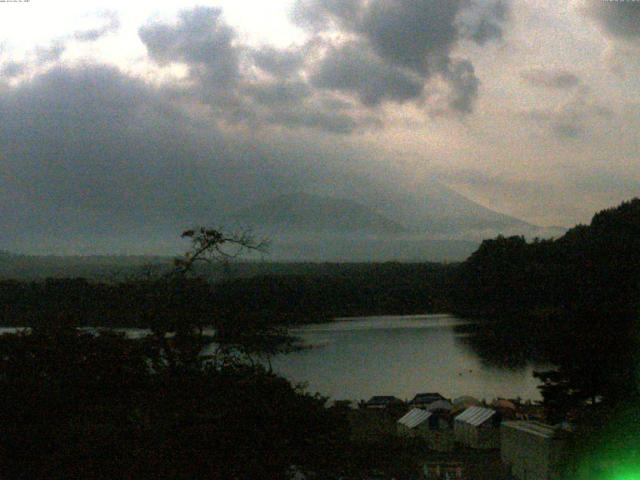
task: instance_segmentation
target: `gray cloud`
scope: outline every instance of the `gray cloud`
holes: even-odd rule
[[[450,0],[408,0],[404,1],[384,0],[338,2],[317,0],[299,0],[294,9],[294,20],[313,31],[335,30],[355,39],[345,45],[342,41],[330,45],[315,72],[313,79],[315,86],[350,93],[357,96],[364,105],[375,106],[384,101],[402,102],[421,99],[425,85],[436,76],[448,83],[451,91],[448,107],[457,113],[466,114],[472,111],[480,83],[470,60],[451,59],[451,52],[463,39],[470,39],[480,44],[502,37],[502,24],[507,20],[508,10],[506,2],[489,0],[476,1]]]
[[[440,69],[441,64],[446,62],[449,52],[456,41],[458,33],[455,24],[456,16],[462,4],[460,0],[433,1],[419,0],[411,0],[400,2],[384,0],[375,0],[368,3],[362,14],[362,19],[357,28],[360,34],[369,41],[377,54],[391,64],[400,65],[425,74]]]
[[[463,36],[471,39],[480,45],[483,45],[490,41],[502,39],[504,32],[504,25],[509,18],[510,10],[509,3],[504,0],[473,0],[467,3],[466,7],[460,14],[457,25],[459,30]]]
[[[35,48],[35,52],[36,62],[41,65],[57,61],[59,60],[66,49],[65,44],[59,40],[54,42],[47,47],[39,46]]]
[[[613,116],[613,112],[608,108],[601,105],[592,99],[586,87],[578,90],[570,100],[556,109],[534,110],[525,113],[525,116],[536,123],[546,128],[557,138],[563,140],[575,140],[584,138],[590,131],[590,124],[592,120],[599,118],[604,118]]]
[[[425,86],[436,76],[449,85],[448,108],[460,114],[471,113],[480,83],[469,59],[451,59],[450,53],[463,38],[473,38],[489,19],[498,25],[506,19],[506,9],[500,1],[489,0],[479,3],[456,0],[408,0],[404,1],[376,0],[365,2],[361,0],[299,0],[292,12],[297,22],[313,32],[312,38],[304,45],[280,49],[270,47],[252,48],[241,43],[232,28],[224,22],[220,8],[203,7],[181,12],[175,23],[151,23],[139,29],[139,34],[153,60],[163,65],[175,62],[187,65],[192,82],[187,90],[198,99],[212,106],[222,118],[234,122],[249,122],[255,125],[275,124],[320,129],[335,133],[347,133],[380,124],[373,113],[363,113],[354,109],[332,112],[330,104],[345,96],[355,99],[365,108],[371,110],[383,103],[423,102]],[[352,40],[347,42],[323,35],[327,29],[338,30]],[[481,44],[502,34],[499,28],[495,34],[481,33],[476,40]],[[267,75],[251,75],[257,69]]]
[[[225,214],[282,193],[311,190],[319,185],[354,184],[353,176],[345,175],[345,159],[341,153],[326,154],[319,144],[321,136],[316,133],[304,142],[298,134],[293,141],[281,140],[287,133],[263,139],[254,131],[248,139],[239,130],[223,135],[207,117],[193,116],[166,91],[153,87],[112,67],[90,65],[76,68],[55,68],[12,87],[6,87],[0,96],[0,209],[1,249],[56,252],[61,245],[71,251],[113,251],[116,246],[133,245],[135,251],[174,248],[158,242],[176,238],[181,229],[196,223],[217,224]],[[327,104],[307,110],[298,106],[266,110],[274,123],[343,133],[358,128],[359,119],[348,114],[348,103]]]
[[[569,89],[578,86],[580,83],[580,78],[572,72],[565,70],[554,70],[533,69],[521,72],[521,77],[531,85],[538,87],[543,87],[555,89]]]
[[[175,63],[183,63],[189,66],[192,76],[200,81],[207,89],[222,89],[235,86],[240,77],[240,48],[235,46],[236,32],[223,21],[221,9],[210,7],[197,7],[191,10],[182,11],[176,24],[154,23],[139,28],[139,36],[146,46],[152,59],[161,64]]]
[[[9,78],[17,77],[26,71],[26,66],[22,63],[14,61],[9,61],[5,63],[0,67],[0,77]]]
[[[350,43],[339,47],[331,47],[314,71],[311,77],[311,82],[315,87],[351,93],[356,94],[364,105],[373,106],[380,104],[384,100],[391,100],[399,103],[420,97],[424,88],[423,81],[418,75],[404,69],[387,64],[367,50],[366,46],[356,43]]]
[[[95,41],[110,33],[116,32],[120,27],[120,22],[118,14],[116,11],[109,10],[105,11],[99,12],[98,17],[103,23],[102,25],[96,28],[84,30],[79,30],[74,32],[73,36],[77,41],[90,42]]]
[[[640,40],[640,2],[632,0],[626,1],[582,0],[579,6],[580,10],[590,18],[596,22],[606,34],[612,37],[625,40]]]
[[[361,0],[297,0],[293,8],[291,15],[292,19],[297,25],[311,30],[320,31],[334,27],[341,28],[345,27],[353,29],[354,22],[356,21],[361,11],[364,2]]]
[[[316,46],[314,42],[301,46],[279,49],[272,47],[252,48],[239,42],[233,29],[224,22],[220,8],[198,8],[182,12],[176,24],[154,23],[139,29],[140,38],[146,45],[152,59],[161,64],[179,62],[188,65],[192,83],[184,92],[212,106],[216,118],[232,123],[244,123],[258,129],[271,125],[312,129],[338,134],[345,134],[374,125],[370,115],[363,115],[346,108],[336,109],[337,99],[326,93],[317,91],[303,74],[305,67],[305,53]],[[268,75],[251,75],[256,68]]]
[[[286,77],[295,74],[302,66],[304,62],[304,54],[303,49],[295,48],[279,49],[269,46],[264,46],[252,52],[252,57],[254,62],[257,67],[270,74],[277,77]]]
[[[174,231],[195,221],[213,222],[221,209],[228,208],[241,198],[245,200],[281,184],[258,152],[246,151],[221,137],[211,126],[203,128],[165,100],[160,92],[111,68],[94,66],[83,69],[54,69],[3,93],[0,99],[0,143],[2,147],[2,168],[0,172],[0,227],[3,231],[3,239],[15,247],[23,240],[47,248],[57,243],[72,244],[79,235],[94,239],[127,236],[133,227],[146,231]]]
[[[448,79],[452,89],[452,95],[450,96],[449,105],[454,112],[467,113],[471,113],[475,99],[476,99],[480,82],[475,75],[473,64],[467,60],[458,60],[450,62],[447,70],[444,74],[445,78]]]
[[[273,106],[297,104],[309,96],[310,92],[309,86],[305,82],[297,81],[277,81],[275,82],[263,82],[254,84],[250,84],[244,87],[244,93],[249,96],[262,105]]]

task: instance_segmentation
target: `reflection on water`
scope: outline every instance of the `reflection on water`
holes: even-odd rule
[[[376,395],[393,395],[409,399],[417,392],[436,391],[448,397],[469,395],[490,400],[496,397],[515,397],[539,399],[536,380],[532,376],[533,366],[526,362],[511,365],[507,368],[498,367],[499,363],[481,359],[472,347],[469,330],[470,323],[448,315],[422,315],[415,316],[359,318],[306,326],[291,331],[316,348],[276,358],[273,363],[275,369],[293,381],[307,383],[310,391],[317,391],[337,399],[347,398],[357,400]],[[503,356],[498,353],[495,358]]]

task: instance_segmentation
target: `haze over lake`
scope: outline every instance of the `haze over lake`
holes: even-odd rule
[[[409,400],[418,392],[438,392],[447,397],[469,395],[490,400],[496,397],[541,399],[537,388],[538,381],[531,376],[535,366],[530,365],[517,369],[503,368],[487,365],[464,340],[465,334],[456,332],[455,328],[468,322],[446,314],[433,315],[387,316],[342,319],[335,322],[309,325],[293,330],[293,334],[299,336],[314,348],[274,359],[274,370],[295,382],[307,382],[309,392],[320,392],[334,399],[367,399],[374,395],[393,395]]]

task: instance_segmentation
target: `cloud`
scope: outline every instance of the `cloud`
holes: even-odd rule
[[[585,87],[576,92],[570,100],[554,109],[538,109],[529,111],[525,113],[525,117],[546,128],[557,138],[561,140],[575,140],[585,138],[590,132],[592,120],[604,118],[613,116],[613,111],[595,101],[589,93],[588,89]]]
[[[413,102],[423,108],[425,104],[425,86],[436,78],[448,86],[446,108],[463,115],[472,112],[480,84],[470,59],[451,58],[451,52],[466,38],[482,43],[503,35],[500,27],[492,34],[477,32],[489,20],[499,26],[506,18],[506,7],[497,1],[471,2],[460,0],[411,0],[407,1],[387,0],[298,0],[293,9],[294,20],[312,33],[306,43],[279,49],[271,46],[253,47],[243,43],[234,30],[224,20],[221,9],[213,7],[200,7],[180,12],[175,22],[152,22],[139,29],[139,36],[147,48],[150,58],[161,66],[177,63],[185,65],[189,72],[189,82],[182,84],[184,92],[211,106],[221,120],[233,123],[245,123],[261,129],[270,125],[309,128],[345,134],[381,125],[378,108],[383,104]],[[351,107],[334,110],[334,106],[344,100]]]
[[[640,41],[640,2],[632,0],[627,1],[585,0],[581,0],[576,3],[578,10],[591,19],[600,27],[604,34],[613,38],[628,41]]]
[[[302,66],[304,62],[304,53],[303,49],[293,48],[278,49],[271,46],[264,46],[253,51],[252,56],[255,66],[259,68],[263,71],[276,77],[287,77],[297,72]]]
[[[451,52],[467,38],[481,44],[502,37],[502,24],[507,20],[508,6],[500,1],[469,2],[460,0],[398,0],[345,1],[298,0],[294,9],[294,21],[314,32],[332,32],[340,34],[324,42],[329,44],[312,77],[315,86],[354,94],[365,106],[376,106],[384,102],[402,103],[411,100],[422,102],[424,88],[435,77],[448,84],[451,95],[447,107],[461,114],[471,113],[481,83],[476,77],[472,62],[468,59],[452,59]]]
[[[83,42],[92,42],[97,40],[110,33],[116,32],[120,27],[120,22],[118,12],[111,10],[98,12],[98,18],[104,23],[96,28],[81,30],[77,30],[73,35],[73,39]]]
[[[570,89],[579,85],[580,83],[580,78],[573,73],[567,70],[558,69],[554,70],[547,70],[539,68],[535,69],[532,69],[521,72],[521,77],[528,83],[533,86],[554,89]]]
[[[108,66],[85,65],[76,67],[57,67],[5,88],[0,96],[0,210],[1,248],[28,251],[62,252],[56,249],[63,245],[69,251],[113,251],[123,245],[133,246],[133,251],[167,251],[164,241],[175,238],[181,229],[195,223],[218,224],[223,215],[282,193],[311,190],[319,185],[356,184],[353,175],[346,175],[344,152],[326,153],[317,133],[304,137],[283,132],[279,135],[262,137],[257,130],[248,135],[237,129],[224,134],[209,117],[194,112],[170,93]],[[265,111],[280,125],[339,132],[351,132],[361,120],[348,114],[349,105],[326,102],[322,108],[276,108]]]
[[[452,91],[452,95],[450,96],[449,105],[452,111],[464,114],[472,112],[474,102],[477,96],[480,83],[479,79],[475,76],[473,64],[467,60],[455,60],[450,62],[444,76],[449,81]]]
[[[355,94],[364,105],[371,106],[379,105],[382,101],[387,100],[400,103],[420,97],[424,88],[423,81],[419,76],[409,70],[394,66],[384,62],[362,45],[357,43],[350,43],[337,47],[330,47],[324,57],[315,68],[311,75],[311,83],[314,87],[350,93]]]
[[[173,24],[161,23],[152,23],[139,28],[139,36],[146,46],[151,58],[162,65],[173,63],[182,63],[189,67],[192,76],[208,89],[219,90],[235,86],[240,77],[240,60],[241,48],[235,46],[236,32],[223,21],[221,8],[211,7],[197,7],[191,10],[185,10],[180,13],[177,22]]]
[[[26,66],[22,63],[14,61],[9,61],[5,63],[0,67],[0,78],[6,78],[10,79],[22,75],[26,70]]]
[[[58,40],[53,42],[47,47],[40,46],[36,47],[34,52],[35,54],[36,63],[40,65],[55,62],[59,60],[66,49],[66,45],[60,40]]]
[[[509,4],[504,0],[477,0],[471,2],[462,14],[462,20],[458,22],[458,27],[463,35],[471,39],[480,45],[483,45],[490,41],[503,39],[504,31],[504,25],[508,19],[510,12]]]

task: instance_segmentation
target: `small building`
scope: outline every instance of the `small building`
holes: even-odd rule
[[[445,399],[441,399],[431,403],[427,405],[426,410],[433,412],[437,412],[448,413],[452,411],[453,407],[452,403]]]
[[[454,418],[454,433],[456,441],[464,446],[475,449],[498,449],[500,446],[500,415],[494,410],[482,407],[470,407]]]
[[[390,406],[395,405],[399,405],[403,403],[401,400],[394,396],[374,396],[363,404],[364,408],[373,409],[384,409]]]
[[[501,457],[512,478],[519,480],[552,480],[559,479],[560,462],[568,433],[560,428],[555,427],[538,422],[528,421],[506,421],[501,424]]]
[[[507,399],[503,399],[499,398],[499,399],[494,400],[491,406],[493,409],[499,412],[503,420],[515,420],[517,417],[518,409],[516,405],[513,401]]]
[[[419,393],[414,396],[409,405],[414,408],[425,408],[432,403],[440,400],[444,400],[444,398],[441,394],[437,393]]]
[[[426,440],[429,448],[436,451],[446,452],[453,450],[454,444],[454,440],[453,431],[448,413],[441,411],[429,411],[422,409],[414,408],[398,420],[397,425],[397,431],[398,435],[408,437],[418,437]]]
[[[427,438],[429,433],[430,427],[429,419],[433,416],[432,412],[427,411],[422,409],[414,408],[398,420],[397,425],[397,431],[400,436],[411,437],[422,437]]]
[[[454,408],[453,409],[453,413],[458,413],[464,411],[464,410],[473,406],[482,406],[482,402],[474,397],[468,396],[461,396],[454,399],[452,403]]]

